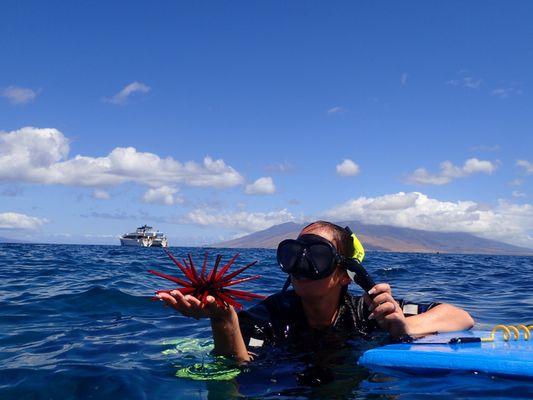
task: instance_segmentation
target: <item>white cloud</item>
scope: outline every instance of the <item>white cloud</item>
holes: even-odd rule
[[[499,240],[533,248],[533,204],[513,204],[500,200],[496,207],[488,207],[472,201],[462,201],[452,202],[433,199],[424,194],[417,192],[408,193],[400,192],[378,197],[362,197],[350,200],[327,211],[324,216],[333,220],[345,220],[354,219],[363,223],[388,225],[432,231],[455,232],[467,232],[495,240]]]
[[[408,81],[408,74],[406,73],[402,73],[400,77],[400,82],[401,86],[406,86]]]
[[[522,168],[527,175],[529,175],[533,174],[533,163],[526,160],[517,160],[516,163],[516,165]]]
[[[522,94],[522,89],[511,86],[507,86],[509,87],[503,87],[497,88],[491,91],[491,95],[504,99],[511,97],[511,96],[520,95]]]
[[[9,86],[1,91],[0,94],[3,97],[7,98],[10,103],[14,105],[30,103],[32,101],[37,97],[38,94],[39,93],[31,89],[14,86]]]
[[[37,229],[41,226],[49,221],[46,219],[34,217],[23,214],[11,212],[7,212],[3,213],[0,213],[0,229],[16,229],[33,230]]]
[[[462,177],[470,175],[476,173],[483,173],[490,174],[497,169],[497,164],[490,161],[483,160],[479,160],[476,158],[471,158],[466,161],[461,169],[457,173],[457,177]],[[456,167],[453,167],[454,170]]]
[[[26,127],[15,131],[7,132],[0,131],[0,181],[23,182],[43,184],[56,184],[76,186],[98,187],[113,186],[128,182],[132,182],[153,187],[181,183],[192,186],[223,188],[242,184],[244,180],[240,174],[221,159],[215,160],[207,155],[202,163],[190,162],[182,163],[170,157],[162,158],[153,153],[141,152],[132,147],[117,147],[104,157],[91,157],[79,155],[68,159],[69,141],[58,129],[42,129],[31,127]]]
[[[121,105],[127,103],[129,97],[135,93],[147,93],[152,89],[144,83],[135,81],[127,85],[119,92],[113,96],[109,98],[104,98],[104,102],[105,101],[109,103]]]
[[[509,185],[514,186],[521,186],[523,184],[523,180],[521,179],[515,179],[511,181],[510,180]]]
[[[224,213],[212,212],[202,209],[198,209],[190,212],[183,217],[182,222],[203,226],[222,227],[228,229],[235,229],[242,232],[253,232],[266,229],[274,225],[294,221],[294,217],[288,210],[284,209],[279,211],[250,213],[244,211],[240,211],[232,213]]]
[[[93,198],[101,200],[106,200],[110,199],[110,196],[108,192],[104,190],[100,189],[95,189],[92,196]]]
[[[276,190],[274,183],[271,177],[261,177],[252,184],[247,185],[245,189],[245,193],[251,195],[267,195],[274,194]]]
[[[497,168],[497,163],[484,160],[479,160],[476,158],[472,158],[465,161],[464,165],[460,167],[454,165],[449,161],[445,161],[440,164],[440,173],[436,174],[431,174],[424,168],[417,168],[407,179],[407,183],[420,184],[424,184],[441,185],[446,184],[457,178],[462,178],[477,173],[492,174]]]
[[[178,192],[177,188],[166,186],[162,186],[157,188],[151,188],[143,194],[142,201],[146,203],[154,203],[166,205],[172,205],[184,202],[182,198],[178,196],[173,195]]]
[[[342,176],[352,176],[356,175],[360,173],[360,167],[356,163],[349,159],[344,159],[341,163],[336,166],[336,173]]]
[[[516,198],[525,197],[526,197],[525,193],[517,191],[517,190],[513,191],[512,192],[512,196]]]
[[[330,108],[325,112],[329,115],[341,114],[345,112],[345,110],[343,107],[339,106],[335,106]]]
[[[461,77],[454,79],[452,79],[446,82],[447,85],[462,87],[472,89],[479,89],[482,83],[482,80],[480,79],[475,78],[471,76],[461,76]]]

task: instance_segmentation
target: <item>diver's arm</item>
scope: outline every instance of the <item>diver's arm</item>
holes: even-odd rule
[[[471,329],[475,322],[468,312],[449,304],[444,304],[438,305],[423,313],[406,317],[406,333],[412,335],[417,335],[438,332],[444,332]]]
[[[197,319],[210,317],[215,348],[214,347],[215,354],[232,357],[239,361],[249,361],[250,357],[245,346],[240,329],[238,317],[233,307],[229,306],[224,308],[218,306],[212,296],[207,296],[205,304],[191,295],[184,295],[177,290],[168,293],[160,293],[156,296],[183,315]]]
[[[464,310],[448,304],[440,304],[429,310],[423,313],[409,317],[405,317],[402,309],[393,297],[390,285],[385,283],[381,283],[374,286],[364,298],[370,312],[369,319],[375,319],[378,324],[382,329],[387,331],[391,336],[398,337],[404,335],[414,335],[459,330],[469,329],[473,326],[474,322],[470,315]]]
[[[251,359],[245,346],[241,331],[237,314],[232,307],[230,315],[223,318],[211,318],[211,324],[214,343],[214,351],[216,355],[229,356],[234,358],[238,361],[250,361]]]

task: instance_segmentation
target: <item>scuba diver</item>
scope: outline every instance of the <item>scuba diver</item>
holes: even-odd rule
[[[350,230],[325,221],[318,221],[305,226],[296,240],[283,240],[277,248],[277,258],[282,270],[288,274],[287,282],[282,291],[270,296],[248,310],[238,312],[231,306],[219,307],[212,296],[207,297],[207,304],[201,303],[197,298],[174,291],[157,295],[166,303],[185,316],[196,318],[210,318],[214,343],[214,354],[231,357],[240,362],[250,361],[263,349],[282,344],[304,344],[311,348],[329,337],[342,338],[346,340],[357,338],[370,338],[375,332],[385,332],[391,339],[432,333],[470,329],[475,322],[466,311],[449,304],[439,303],[413,303],[395,299],[388,283],[375,284],[361,265],[364,255],[364,250],[358,239]],[[348,285],[353,281],[360,285],[366,292],[363,296],[355,296],[348,293]],[[294,290],[286,290],[291,282]]]

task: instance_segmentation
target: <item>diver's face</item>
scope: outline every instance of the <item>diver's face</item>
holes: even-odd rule
[[[321,299],[324,295],[329,294],[335,289],[339,289],[343,286],[349,284],[350,280],[348,276],[344,270],[338,267],[332,274],[324,278],[316,280],[300,277],[298,278],[291,274],[291,279],[295,292],[302,298],[311,300],[314,299]],[[336,246],[336,244],[330,232],[324,229],[316,229],[311,228],[305,229],[300,233],[300,236],[304,234],[312,234],[320,236],[326,239]]]

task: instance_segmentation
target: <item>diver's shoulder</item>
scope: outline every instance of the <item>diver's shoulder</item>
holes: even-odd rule
[[[295,302],[298,302],[298,298],[294,291],[295,290],[288,290],[286,291],[278,292],[268,296],[248,309],[247,311],[251,311],[259,309],[270,309],[274,308],[278,309],[291,307]]]
[[[288,290],[289,291],[275,293],[269,296],[248,309],[239,311],[238,314],[240,320],[249,319],[256,321],[269,321],[290,319],[294,312],[300,310],[301,306],[300,307],[299,299],[292,290]]]

